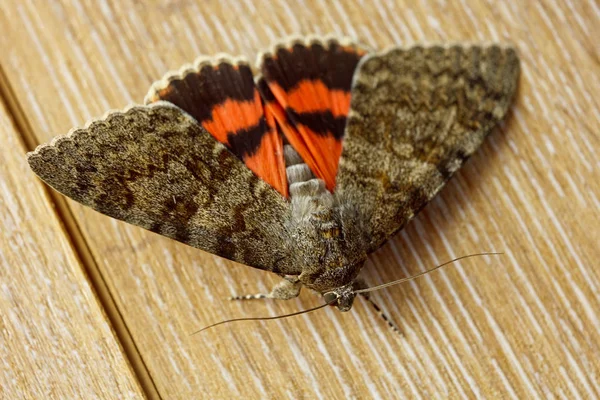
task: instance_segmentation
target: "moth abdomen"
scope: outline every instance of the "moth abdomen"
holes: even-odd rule
[[[289,186],[295,183],[300,183],[308,181],[315,178],[314,176],[306,164],[297,164],[290,166],[286,167],[286,173],[288,181]]]

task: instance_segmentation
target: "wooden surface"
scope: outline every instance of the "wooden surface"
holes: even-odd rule
[[[112,1],[4,0],[0,12],[1,84],[0,211],[0,398],[254,398],[596,398],[600,396],[600,254],[599,67],[600,7],[594,0],[517,2],[491,1],[324,1]],[[507,119],[442,192],[404,231],[370,258],[363,275],[372,285],[411,275],[462,254],[491,250],[506,251],[502,258],[472,259],[408,284],[381,291],[374,296],[403,332],[396,336],[362,300],[347,314],[332,308],[286,320],[230,324],[190,338],[190,332],[224,318],[282,314],[320,304],[320,299],[306,291],[295,301],[231,303],[224,299],[232,294],[266,291],[277,279],[267,273],[229,262],[101,215],[48,191],[25,166],[24,152],[105,111],[141,101],[152,81],[200,55],[227,52],[252,57],[278,37],[293,33],[349,34],[374,47],[420,42],[499,41],[515,44],[522,59],[522,74],[516,103]]]
[[[25,149],[4,105],[0,103],[0,130],[3,140],[0,149],[0,220],[2,232],[0,236],[0,399],[16,399],[25,394],[31,398],[89,398],[94,395],[103,398],[135,398],[141,396],[142,390],[129,363],[79,262],[77,254],[49,200],[47,188],[30,171],[23,157]]]

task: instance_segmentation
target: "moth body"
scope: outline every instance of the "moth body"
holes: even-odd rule
[[[230,56],[203,57],[153,84],[142,105],[111,113],[38,148],[27,156],[31,169],[56,190],[95,210],[233,261],[277,274],[285,278],[269,293],[233,297],[237,299],[292,299],[305,287],[315,290],[344,312],[350,309],[359,285],[356,279],[367,257],[410,221],[436,194],[507,113],[518,84],[519,62],[515,49],[497,45],[470,45],[397,47],[374,53],[347,38],[317,38],[311,36],[282,41],[259,57],[256,77],[247,61]]]
[[[291,146],[285,145],[284,150],[291,205],[291,223],[290,230],[293,236],[290,253],[294,254],[302,272],[298,277],[300,284],[324,295],[331,293],[337,295],[338,300],[337,305],[340,310],[346,311],[350,309],[355,296],[353,290],[353,283],[361,269],[367,256],[367,242],[364,237],[364,230],[358,229],[360,217],[359,210],[343,198],[329,192],[323,180],[314,177],[310,169]]]

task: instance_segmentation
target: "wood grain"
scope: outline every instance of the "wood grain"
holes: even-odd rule
[[[369,284],[381,283],[418,272],[459,255],[489,250],[506,251],[502,258],[472,259],[408,284],[378,293],[375,298],[403,331],[398,337],[361,300],[349,314],[331,309],[286,320],[231,324],[190,338],[189,333],[209,323],[232,317],[274,315],[318,305],[321,301],[307,291],[296,301],[236,303],[224,301],[228,295],[266,290],[277,280],[268,274],[224,260],[108,218],[70,202],[73,219],[114,302],[112,312],[127,329],[118,330],[120,340],[133,343],[141,362],[135,364],[138,377],[149,376],[153,384],[141,384],[147,396],[165,398],[361,398],[595,398],[600,396],[600,274],[596,266],[600,233],[600,185],[598,181],[600,116],[598,48],[600,9],[594,0],[521,2],[372,1],[166,1],[138,2],[133,0],[90,2],[25,0],[9,2],[0,10],[2,68],[35,137],[26,139],[40,143],[110,109],[141,101],[152,81],[200,55],[223,51],[253,57],[276,38],[293,33],[334,33],[351,35],[376,48],[420,42],[509,42],[516,46],[523,62],[518,99],[508,118],[443,191],[404,231],[371,257],[364,274]],[[66,240],[55,228],[30,224],[20,228],[30,247],[2,244],[27,255],[38,242],[38,255],[47,257],[43,241]],[[80,371],[64,390],[82,390],[84,380],[100,382],[116,375],[100,368]],[[52,367],[36,364],[31,354],[21,362],[22,376],[30,378]],[[48,322],[32,306],[44,302],[35,296],[26,316],[35,326]],[[7,174],[34,183],[33,176],[15,161]],[[17,289],[33,291],[35,285],[12,276],[2,279]],[[64,331],[75,337],[90,335],[89,327],[73,323]],[[124,375],[104,389],[129,394]],[[47,266],[49,285],[60,285],[60,268]],[[11,193],[22,193],[22,206],[33,207],[26,187],[15,186]],[[88,284],[81,271],[69,290],[84,291]],[[60,264],[77,272],[81,267],[72,256]],[[97,350],[97,358],[115,356],[106,346]],[[74,298],[61,296],[65,307],[76,307]],[[11,381],[11,370],[3,370],[0,383]],[[20,325],[8,321],[11,331],[22,335]],[[49,207],[36,209],[39,215],[54,215]],[[58,313],[59,305],[47,303],[48,310]],[[35,257],[23,260],[33,269]],[[101,311],[89,316],[100,322]],[[15,385],[29,391],[23,380]],[[13,141],[18,132],[8,131]]]
[[[0,399],[79,398],[141,398],[143,393],[136,377],[83,270],[75,252],[47,195],[48,191],[36,177],[32,176],[22,156],[25,150],[3,103],[0,103],[0,130],[3,140],[0,149],[0,221],[2,232],[0,236]]]

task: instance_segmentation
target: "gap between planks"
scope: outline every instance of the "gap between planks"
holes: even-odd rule
[[[61,224],[63,231],[87,277],[94,293],[107,317],[121,347],[146,397],[152,400],[162,398],[125,321],[106,282],[78,225],[64,197],[46,185],[43,185],[48,200],[51,204]],[[28,151],[34,150],[37,146],[38,140],[16,95],[5,73],[4,68],[0,64],[0,102],[4,103],[18,133],[24,147]]]

